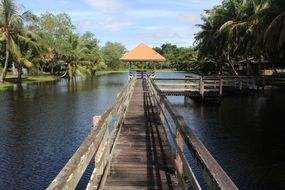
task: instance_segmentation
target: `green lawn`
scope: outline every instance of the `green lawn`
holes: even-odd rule
[[[44,82],[59,80],[60,78],[58,76],[46,75],[40,75],[38,76],[23,76],[21,82],[24,83]],[[14,85],[18,83],[17,78],[17,76],[9,74],[8,74],[6,78],[6,81],[2,83],[0,83],[0,90],[5,90]]]
[[[122,70],[118,71],[97,71],[95,75],[97,76],[108,75],[106,74],[117,73],[129,72],[126,70]]]
[[[23,80],[26,82],[45,82],[59,80],[60,78],[61,77],[50,75],[41,75],[37,76],[29,76],[25,79]]]
[[[0,81],[0,92],[1,90],[5,90],[14,84],[7,82],[1,83]]]
[[[49,74],[43,74],[45,75],[33,76],[23,76],[22,79],[22,83],[28,83],[41,82],[45,82],[58,80],[61,78],[57,76],[47,75]],[[17,83],[17,76],[10,74],[8,74],[6,78],[6,82],[2,83],[0,83],[0,90],[4,90],[12,86]],[[121,70],[117,71],[98,71],[96,72],[96,76],[100,76],[109,74],[114,73],[119,73],[128,72],[128,70]],[[168,69],[164,69],[162,70],[155,70],[158,72],[182,72],[180,71],[176,71]]]

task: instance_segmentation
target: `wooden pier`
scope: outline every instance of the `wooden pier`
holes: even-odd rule
[[[133,78],[118,96],[115,102],[102,116],[94,118],[94,126],[88,136],[68,162],[52,182],[47,189],[75,189],[90,162],[93,162],[95,166],[86,189],[191,189],[200,190],[201,186],[193,170],[188,158],[190,153],[196,163],[196,167],[200,169],[203,181],[207,183],[209,189],[236,190],[237,188],[226,173],[211,155],[205,147],[195,136],[184,120],[171,105],[165,95],[161,93],[157,86],[152,79],[137,79]]]
[[[155,78],[153,79],[160,90],[164,95],[171,96],[176,96],[199,97],[203,98],[206,97],[220,97],[226,94],[243,93],[253,92],[258,89],[256,82],[256,77],[244,77],[230,76],[226,77],[214,76],[213,77],[207,76],[187,76],[184,78]]]
[[[170,148],[167,143],[166,137],[160,123],[156,107],[154,106],[146,86],[146,81],[142,80],[138,80],[136,83],[133,95],[130,102],[129,108],[126,114],[125,120],[119,137],[113,157],[110,172],[106,182],[105,189],[167,189],[178,189],[178,181],[175,175],[175,169]]]
[[[285,75],[274,75],[272,76],[185,76],[185,78],[153,78],[161,93],[167,96],[174,96],[197,97],[203,98],[212,97],[221,97],[225,95],[242,94],[253,94],[268,87],[285,85]]]

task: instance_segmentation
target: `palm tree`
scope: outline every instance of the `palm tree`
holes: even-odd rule
[[[214,9],[206,11],[207,16],[202,16],[202,19],[204,23],[202,24],[196,25],[202,29],[202,30],[196,34],[195,38],[195,42],[199,51],[199,59],[207,58],[211,60],[216,60],[210,63],[216,63],[216,69],[214,69],[220,73],[218,74],[223,74],[223,67],[222,54],[223,46],[222,46],[224,39],[217,35],[217,32],[221,25],[220,20],[216,15],[218,15],[216,13],[219,8],[219,6],[218,6],[214,8]]]
[[[18,7],[15,2],[14,0],[1,0],[0,3],[0,28],[1,40],[5,45],[5,58],[4,67],[2,72],[0,76],[0,82],[3,82],[6,76],[10,54],[11,53],[13,57],[18,63],[27,67],[31,67],[32,63],[30,62],[22,56],[21,51],[17,43],[20,40],[29,40],[21,35],[21,31],[23,28],[23,23],[25,16],[29,14],[28,12],[23,13],[25,14],[19,15],[18,12]]]
[[[97,60],[95,60],[96,56],[93,51],[94,47],[92,47],[86,48],[88,47],[86,43],[78,36],[74,34],[70,34],[68,39],[66,42],[65,47],[63,51],[59,52],[61,59],[65,62],[66,66],[66,70],[63,76],[69,79],[73,79],[76,75],[86,76],[84,75],[92,75],[93,70],[94,70],[97,63]]]
[[[267,12],[267,16],[271,19],[266,30],[264,37],[265,48],[267,53],[279,57],[281,53],[284,53],[285,47],[285,1],[283,0],[270,0],[269,3],[269,8]]]
[[[237,71],[235,70],[234,65],[233,59],[237,60],[240,57],[247,55],[247,50],[246,45],[247,47],[251,34],[248,20],[251,16],[253,11],[250,1],[236,0],[230,0],[224,2],[222,8],[219,13],[222,18],[223,22],[216,35],[221,35],[226,39],[224,46],[225,53],[229,64],[235,74],[238,75]]]

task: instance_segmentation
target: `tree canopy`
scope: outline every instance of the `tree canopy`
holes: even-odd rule
[[[222,74],[229,73],[238,74],[238,70],[241,60],[260,60],[265,58],[273,63],[273,67],[278,63],[284,63],[285,57],[285,0],[224,0],[221,4],[216,6],[209,10],[205,10],[205,13],[202,17],[202,24],[197,25],[201,30],[195,34],[195,42],[193,47],[179,47],[173,44],[165,43],[160,47],[153,48],[166,57],[168,61],[155,68],[167,68],[195,72],[201,74]],[[76,34],[75,28],[69,15],[65,13],[55,14],[47,12],[37,16],[28,11],[22,13],[15,0],[0,0],[0,51],[1,69],[0,82],[5,79],[7,71],[11,70],[12,66],[17,69],[19,78],[22,73],[22,68],[26,68],[30,74],[38,75],[46,72],[69,78],[75,77],[77,75],[94,75],[97,69],[105,69],[112,70],[125,69],[127,66],[120,61],[120,57],[126,52],[126,48],[122,44],[114,42],[106,42],[104,46],[100,48],[99,41],[90,31],[83,34]]]
[[[23,13],[19,14],[20,10],[19,7],[14,0],[0,0],[0,35],[1,39],[0,60],[2,60],[2,69],[0,81],[4,80],[8,71],[13,67],[17,68],[20,77],[22,73],[22,68],[26,68],[30,74],[38,75],[47,72],[69,78],[75,77],[77,75],[91,76],[95,74],[96,70],[101,69],[111,69],[109,70],[121,69],[123,66],[119,59],[125,51],[125,47],[120,43],[107,42],[104,47],[99,47],[99,41],[92,33],[88,31],[81,35],[75,32],[75,28],[69,15],[65,13],[55,14],[47,12],[37,16],[28,11]]]
[[[230,68],[233,73],[237,74],[238,60],[246,60],[252,57],[258,61],[262,56],[272,61],[273,65],[278,60],[284,60],[285,31],[284,27],[285,15],[285,1],[281,0],[224,0],[221,5],[216,6],[210,10],[206,10],[206,15],[202,16],[203,23],[199,26],[202,30],[196,34],[196,44],[199,51],[199,57],[213,60],[209,63],[216,63],[220,73],[223,73],[223,70]]]

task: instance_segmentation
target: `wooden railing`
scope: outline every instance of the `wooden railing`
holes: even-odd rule
[[[95,164],[95,168],[90,179],[87,189],[91,189],[102,188],[108,174],[109,169],[113,151],[116,144],[117,136],[119,132],[131,97],[133,92],[135,82],[136,78],[133,78],[117,97],[115,102],[100,118],[97,124],[93,128],[87,137],[64,167],[52,182],[47,189],[51,190],[58,189],[58,190],[65,189],[75,189],[83,174],[93,157]]]
[[[129,73],[129,78],[133,78],[134,77],[138,79],[142,79],[148,77],[153,77],[155,76],[155,72],[154,70],[146,69],[139,69],[135,70],[130,70]]]
[[[155,82],[162,92],[167,92],[168,94],[172,92],[182,92],[190,94],[190,93],[197,94],[203,97],[210,94],[211,95],[222,96],[224,88],[232,88],[237,89],[241,91],[244,89],[248,90],[252,90],[256,89],[256,81],[255,77],[247,77],[227,76],[223,77],[219,76],[208,76],[204,77],[200,76],[187,76],[184,78],[154,78]]]
[[[193,133],[187,125],[184,120],[182,116],[180,116],[176,110],[171,104],[167,98],[157,86],[153,80],[148,78],[147,82],[153,98],[159,108],[160,112],[160,118],[164,127],[165,133],[169,135],[167,135],[169,144],[173,147],[174,146],[173,152],[175,155],[175,162],[177,173],[180,183],[184,188],[184,189],[188,189],[189,183],[192,188],[196,190],[200,190],[201,186],[198,181],[189,163],[185,154],[185,149],[191,153],[196,162],[198,168],[199,168],[204,179],[207,182],[209,189],[234,190],[238,189],[236,186],[217,162],[211,155],[206,148],[201,142]]]
[[[261,87],[263,87],[267,85],[285,85],[285,75],[274,75],[270,76],[259,76],[256,81],[257,81],[257,85]]]

